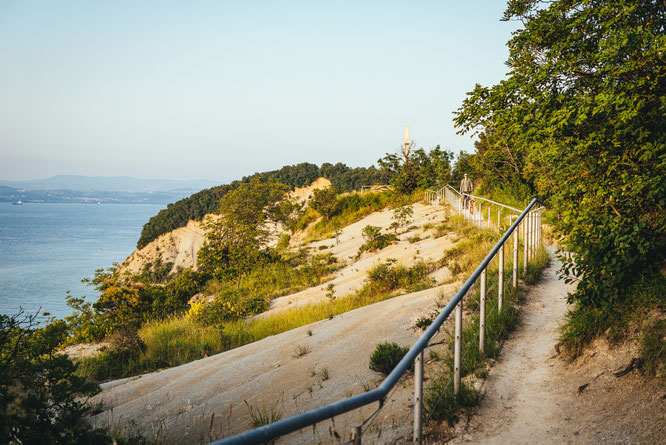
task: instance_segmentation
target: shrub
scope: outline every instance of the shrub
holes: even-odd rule
[[[77,367],[68,357],[56,352],[67,336],[67,324],[62,321],[56,321],[41,329],[35,329],[37,317],[20,312],[14,316],[0,315],[0,443],[110,443],[110,439],[103,431],[93,430],[82,418],[91,412],[92,408],[86,404],[87,399],[100,391],[99,385],[75,374]]]
[[[379,227],[368,225],[362,231],[363,236],[366,241],[359,249],[359,254],[365,251],[372,251],[381,250],[398,240],[395,234],[381,234],[381,228]]]
[[[388,375],[402,359],[409,350],[409,347],[402,347],[395,343],[384,342],[377,345],[373,353],[370,358],[369,368],[373,370]]]
[[[385,292],[401,288],[411,291],[419,290],[430,287],[434,284],[433,280],[428,277],[428,273],[432,270],[431,265],[424,262],[420,261],[410,268],[397,264],[395,259],[389,257],[386,262],[377,264],[368,271],[368,283],[377,291],[381,291]]]
[[[408,224],[411,220],[414,214],[413,208],[410,204],[402,207],[396,208],[393,213],[393,218],[398,227],[402,227]]]

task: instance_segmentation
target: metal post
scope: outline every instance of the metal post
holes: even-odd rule
[[[353,423],[351,424],[352,436],[352,443],[355,445],[361,445],[362,441],[361,442],[362,434],[362,424],[360,423]]]
[[[477,215],[478,221],[478,226],[481,227],[482,219],[481,213],[482,209],[482,205],[481,202],[479,202]]]
[[[523,274],[524,276],[527,272],[528,262],[528,251],[529,245],[528,228],[528,224],[529,218],[525,217],[522,224],[523,226],[524,235],[523,239],[524,245],[524,259],[523,257],[524,267]]]
[[[422,349],[415,359],[414,396],[414,415],[413,444],[421,445],[422,435],[422,407],[423,385],[423,371],[424,353]]]
[[[518,227],[514,232],[514,239],[513,262],[513,268],[512,285],[514,293],[517,289],[517,281],[518,259],[519,233],[520,231]]]
[[[455,326],[454,349],[454,392],[456,395],[459,393],[461,380],[461,364],[462,330],[462,310],[463,300],[461,299],[455,310]]]
[[[528,224],[529,232],[528,231],[529,238],[529,247],[528,252],[529,258],[531,261],[533,254],[533,213],[531,212],[527,214],[528,220]]]
[[[504,245],[503,243],[499,251],[498,262],[498,308],[501,310],[503,302],[504,280]]]
[[[531,240],[530,244],[532,252],[532,254],[531,258],[535,258],[536,252],[536,229],[535,231],[536,225],[536,213],[532,211],[531,218],[530,226],[531,230]]]
[[[539,243],[542,244],[543,244],[542,228],[543,226],[542,220],[542,216],[543,212],[539,213]]]
[[[491,210],[492,204],[489,208],[488,206],[488,212],[487,227],[490,228],[491,220]]]
[[[486,331],[485,327],[486,317],[486,296],[487,274],[487,267],[481,273],[480,281],[480,295],[479,320],[480,324],[479,341],[479,347],[481,355],[483,356],[485,352],[485,337]]]
[[[501,213],[502,209],[500,208],[498,211],[498,221],[497,225],[498,229],[501,228]]]

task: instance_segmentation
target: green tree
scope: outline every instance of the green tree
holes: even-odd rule
[[[284,221],[285,216],[280,204],[285,198],[288,186],[271,180],[264,182],[254,179],[249,182],[242,184],[233,191],[224,196],[220,204],[220,217],[206,225],[207,230],[206,241],[199,252],[197,265],[203,272],[212,274],[220,278],[237,278],[240,285],[240,278],[253,267],[261,263],[266,257],[264,250],[270,238],[270,231],[266,223]]]
[[[75,443],[111,443],[110,438],[103,432],[94,430],[83,420],[83,416],[91,413],[92,409],[87,403],[87,399],[101,391],[97,384],[76,375],[77,366],[68,357],[57,352],[60,346],[67,336],[66,322],[56,321],[39,330],[36,326],[36,317],[20,313],[14,316],[0,315],[0,443],[46,444]]]
[[[309,202],[310,207],[322,215],[325,219],[329,219],[333,213],[338,203],[336,190],[332,187],[314,190],[313,197]]]
[[[428,152],[423,149],[411,150],[407,157],[391,154],[387,154],[377,161],[380,167],[389,178],[389,182],[401,193],[410,193],[419,188],[425,189],[430,187],[443,186],[451,180],[451,161],[453,157],[453,153],[447,150],[443,150],[438,146]]]
[[[455,122],[462,132],[481,129],[493,137],[482,156],[492,164],[511,155],[519,159],[519,177],[560,213],[559,228],[568,238],[567,248],[574,254],[563,269],[580,282],[571,299],[583,305],[610,306],[645,268],[662,261],[666,245],[666,12],[665,2],[642,0],[560,0],[556,1],[510,0],[503,20],[520,20],[524,25],[509,42],[508,78],[491,87],[476,86],[458,111]]]

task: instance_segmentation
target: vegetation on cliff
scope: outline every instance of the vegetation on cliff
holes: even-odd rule
[[[144,226],[137,244],[137,248],[142,248],[162,234],[167,233],[177,228],[185,226],[189,220],[201,220],[206,214],[218,212],[220,200],[228,193],[234,190],[240,185],[254,180],[263,181],[276,181],[291,188],[304,186],[310,184],[319,177],[324,177],[330,180],[334,188],[340,192],[345,192],[359,189],[365,185],[387,183],[387,173],[372,166],[368,168],[362,167],[352,168],[340,163],[335,164],[325,163],[320,167],[309,163],[302,163],[295,165],[285,166],[278,170],[262,173],[257,173],[226,185],[222,185],[203,190],[188,197],[169,205],[148,221]]]
[[[458,111],[455,121],[461,131],[482,130],[471,164],[484,176],[487,187],[508,189],[525,196],[535,192],[559,215],[555,222],[565,248],[572,254],[564,257],[564,274],[579,285],[568,299],[585,312],[596,312],[599,316],[616,312],[631,294],[630,289],[645,276],[650,276],[663,265],[666,248],[666,56],[666,6],[663,2],[618,0],[611,1],[589,0],[559,1],[511,0],[504,16],[504,20],[520,20],[524,25],[508,43],[510,54],[507,64],[510,70],[507,79],[491,87],[476,86]]]

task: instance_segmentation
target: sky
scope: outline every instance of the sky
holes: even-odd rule
[[[506,3],[500,0],[456,1],[186,1],[40,1],[4,0],[0,4],[0,179],[17,180],[41,178],[61,174],[183,179],[205,178],[225,182],[253,173],[301,162],[343,162],[350,166],[369,166],[401,145],[404,125],[409,125],[412,139],[418,147],[473,151],[473,138],[457,134],[452,122],[453,113],[476,83],[491,86],[506,76],[507,43],[518,24],[500,21]]]

